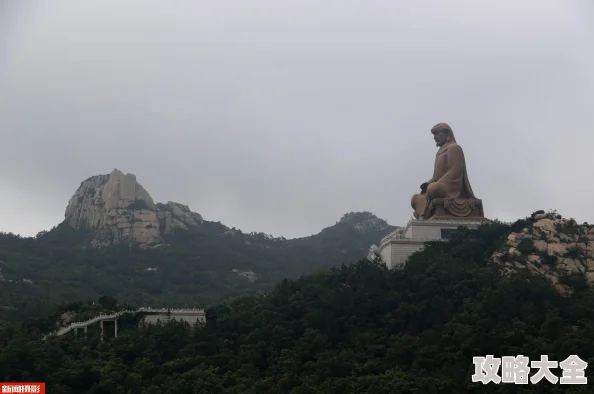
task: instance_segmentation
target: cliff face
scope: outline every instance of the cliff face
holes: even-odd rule
[[[72,228],[97,230],[92,245],[99,246],[114,244],[137,244],[141,246],[153,246],[161,243],[163,234],[173,234],[176,228],[186,229],[190,226],[196,226],[202,224],[202,218],[199,214],[191,212],[187,206],[172,202],[165,204],[155,204],[147,191],[137,182],[134,174],[124,174],[115,168],[110,175],[93,176],[82,182],[80,186],[69,202],[65,214],[66,221]]]
[[[575,220],[563,218],[554,212],[545,213],[541,211],[532,216],[523,229],[510,234],[503,249],[493,255],[493,261],[498,264],[507,272],[525,269],[543,275],[553,283],[559,292],[564,293],[570,292],[570,288],[564,280],[569,276],[581,278],[591,286],[594,282],[594,227],[585,223],[580,225]]]

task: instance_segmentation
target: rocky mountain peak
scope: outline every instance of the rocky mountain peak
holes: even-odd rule
[[[200,215],[191,211],[187,205],[171,202],[164,204],[155,204],[148,192],[138,183],[134,174],[125,174],[115,168],[110,174],[93,176],[83,181],[69,202],[65,214],[65,221],[73,228],[96,230],[92,245],[99,246],[112,244],[131,243],[143,246],[150,246],[162,243],[162,236],[174,233],[176,229],[186,229],[190,226],[200,225],[203,221]]]
[[[345,223],[354,226],[356,230],[361,232],[378,231],[383,231],[390,226],[385,220],[379,218],[372,213],[367,211],[361,212],[350,212],[343,215],[338,223]]]
[[[571,291],[566,278],[580,277],[587,283],[594,284],[594,226],[585,223],[580,225],[573,219],[567,219],[553,211],[546,213],[542,211],[538,211],[525,221],[520,221],[521,226],[509,235],[503,248],[492,256],[492,260],[501,267],[507,273],[527,268],[531,272],[543,275],[553,283],[559,292],[564,294]]]

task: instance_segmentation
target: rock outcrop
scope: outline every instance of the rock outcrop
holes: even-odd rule
[[[372,232],[383,231],[390,227],[388,223],[384,220],[379,218],[372,213],[367,211],[362,212],[351,212],[343,215],[339,222],[340,223],[347,223],[353,226],[358,231],[364,233],[374,231]]]
[[[367,258],[370,261],[380,261],[382,260],[380,248],[377,245],[373,244],[369,247]]]
[[[594,227],[585,223],[581,225],[577,224],[575,220],[563,218],[554,212],[539,211],[533,215],[522,230],[510,234],[502,251],[495,253],[492,257],[494,262],[502,267],[505,273],[509,273],[525,268],[532,272],[543,275],[553,283],[560,293],[571,293],[571,288],[564,279],[572,275],[583,278],[589,284],[594,283]]]
[[[135,244],[146,247],[160,244],[163,240],[162,236],[172,234],[178,229],[186,229],[190,226],[196,226],[202,224],[202,217],[198,214],[190,211],[188,206],[172,202],[165,204],[155,204],[149,194],[136,180],[136,176],[132,174],[124,174],[115,168],[109,175],[94,176],[82,182],[75,194],[70,200],[66,209],[65,220],[71,227],[79,229],[89,229],[95,231],[93,242],[93,246],[103,246],[113,244]]]
[[[232,272],[236,273],[238,275],[243,277],[247,279],[251,282],[253,283],[254,282],[258,279],[258,275],[252,271],[251,270],[245,271],[241,271],[237,269],[232,269]]]
[[[175,233],[175,229],[182,229],[187,230],[189,226],[197,226],[203,223],[203,219],[202,216],[195,212],[191,212],[188,206],[178,203],[169,201],[165,204],[157,203],[156,206],[157,217],[160,223],[160,229],[162,233],[167,235]]]

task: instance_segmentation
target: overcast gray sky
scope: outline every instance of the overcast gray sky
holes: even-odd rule
[[[31,235],[62,222],[67,202],[83,179],[117,169],[133,173],[155,200],[184,202],[206,219],[242,229],[288,237],[307,236],[335,223],[347,211],[368,210],[398,226],[411,218],[410,197],[431,174],[436,149],[429,130],[437,122],[449,122],[465,152],[471,184],[490,218],[513,221],[538,209],[556,208],[562,215],[594,223],[593,141],[594,137],[594,9],[592,0],[514,0],[468,1],[330,0],[59,1],[0,1],[0,231]]]

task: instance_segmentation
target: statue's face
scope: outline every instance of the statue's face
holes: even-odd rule
[[[448,135],[446,131],[438,131],[434,133],[433,133],[436,144],[439,147],[443,146],[447,141]]]

